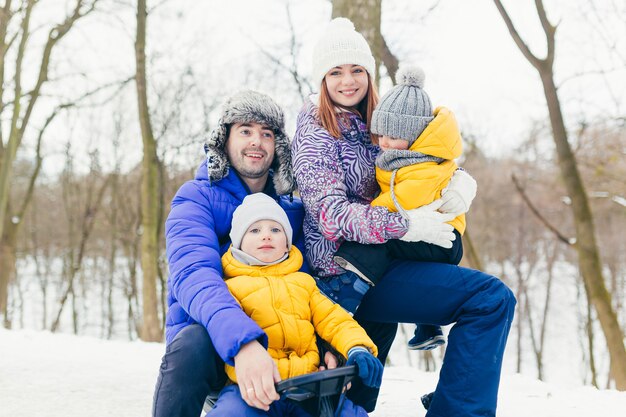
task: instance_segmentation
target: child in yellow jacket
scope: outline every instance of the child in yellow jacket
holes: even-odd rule
[[[475,192],[475,182],[463,172],[455,175],[459,169],[454,160],[460,156],[462,151],[462,139],[453,113],[445,107],[438,107],[433,111],[429,96],[423,91],[424,73],[419,67],[402,67],[397,74],[398,84],[382,97],[373,113],[371,129],[372,133],[378,135],[381,151],[376,160],[376,177],[382,193],[370,204],[387,207],[391,212],[401,212],[406,219],[406,211],[430,204],[448,204],[456,207],[447,207],[446,212],[460,213],[448,223],[455,236],[453,243],[433,241],[406,242],[401,240],[391,240],[381,245],[365,245],[354,242],[344,242],[335,255],[335,261],[346,269],[354,272],[370,286],[375,285],[384,274],[393,259],[459,264],[463,251],[461,237],[465,230],[464,201],[471,201]],[[410,349],[429,350],[446,343],[440,327],[418,323],[414,336],[408,343]],[[466,181],[468,186],[460,189],[468,196],[448,196],[441,201],[451,180],[456,181]]]
[[[299,271],[303,262],[302,254],[292,243],[292,230],[286,213],[271,197],[262,193],[247,195],[233,214],[232,228],[230,234],[232,245],[222,258],[224,277],[229,290],[241,306],[245,313],[255,321],[267,335],[267,351],[275,361],[277,372],[280,376],[276,381],[318,371],[320,363],[320,355],[317,346],[316,333],[347,359],[349,364],[355,364],[365,385],[376,387],[380,386],[383,367],[376,357],[377,347],[355,320],[341,308],[320,293],[313,278],[309,275]],[[244,402],[238,385],[229,385],[222,390],[214,408],[209,412],[209,416],[219,416],[248,415],[251,407]],[[294,403],[281,399],[272,403],[268,412],[253,409],[257,414],[274,416],[303,415]],[[346,399],[342,408],[342,416],[367,416],[365,410]],[[236,384],[237,379],[234,367],[226,365],[226,372],[230,380]],[[240,389],[254,390],[253,386]]]

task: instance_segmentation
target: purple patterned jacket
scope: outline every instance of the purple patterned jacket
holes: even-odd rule
[[[297,184],[306,211],[304,225],[306,257],[317,276],[328,276],[340,274],[345,271],[331,259],[340,244],[345,240],[369,244],[380,243],[403,236],[407,230],[407,221],[398,213],[390,213],[387,208],[369,205],[379,190],[375,177],[375,160],[380,148],[371,143],[367,127],[357,115],[349,113],[350,126],[342,126],[342,139],[333,138],[317,121],[317,106],[308,99],[305,103],[298,117],[296,132],[292,144],[292,157]]]

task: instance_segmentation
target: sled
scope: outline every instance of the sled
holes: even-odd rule
[[[283,397],[296,402],[312,415],[323,417],[328,417],[339,416],[342,408],[348,383],[358,374],[356,366],[345,366],[343,367],[316,372],[291,378],[281,381],[276,384],[276,391]]]
[[[296,402],[312,415],[322,417],[331,417],[340,415],[347,384],[358,374],[356,366],[352,365],[312,373],[283,380],[276,384],[276,391],[283,397]],[[215,406],[219,393],[217,392],[207,395],[203,409],[207,413]]]

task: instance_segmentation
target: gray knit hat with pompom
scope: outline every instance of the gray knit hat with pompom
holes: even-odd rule
[[[410,147],[433,119],[433,111],[431,102],[429,97],[423,89],[425,76],[423,70],[416,66],[402,66],[396,74],[397,85],[385,94],[380,100],[372,115],[371,130],[373,134],[407,140]]]

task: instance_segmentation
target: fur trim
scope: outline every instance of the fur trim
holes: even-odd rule
[[[219,181],[227,175],[230,165],[224,149],[227,138],[226,136],[227,126],[237,123],[254,122],[267,126],[273,130],[275,135],[275,155],[272,163],[274,187],[279,195],[288,194],[296,190],[296,183],[293,174],[290,145],[290,141],[285,131],[283,110],[268,95],[249,90],[235,94],[227,99],[222,108],[222,114],[218,122],[218,126],[212,131],[204,147],[207,158],[207,168],[209,181]]]

